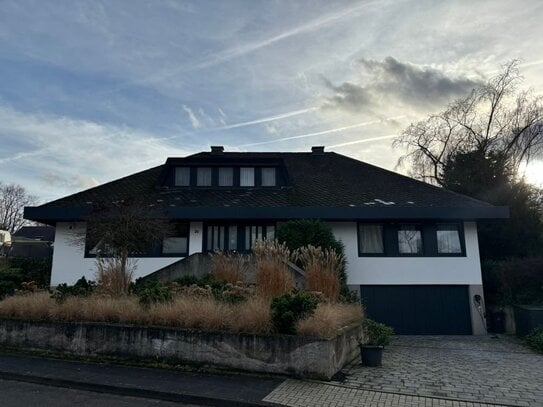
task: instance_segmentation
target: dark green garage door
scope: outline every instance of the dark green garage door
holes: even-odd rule
[[[457,335],[472,334],[469,301],[468,286],[447,286],[443,285],[437,286],[413,285],[363,285],[361,289],[361,298],[366,310],[367,317],[394,327],[397,334],[426,334]]]

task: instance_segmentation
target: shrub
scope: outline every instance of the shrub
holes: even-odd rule
[[[239,282],[244,282],[247,273],[249,261],[247,256],[236,253],[225,253],[220,251],[216,251],[210,255],[212,264],[210,273],[213,278],[220,281],[224,281],[231,284],[236,284]]]
[[[543,327],[540,327],[535,329],[528,335],[527,335],[525,339],[527,344],[533,349],[538,352],[543,353]]]
[[[163,303],[170,303],[172,300],[172,293],[170,287],[155,280],[151,280],[141,287],[138,293],[139,301],[140,305],[145,308],[149,308],[152,304]]]
[[[10,257],[8,261],[11,268],[16,268],[21,270],[23,274],[23,280],[27,282],[34,281],[41,288],[49,286],[50,282],[52,263],[52,258],[34,258],[14,257]]]
[[[328,303],[320,303],[316,309],[314,314],[305,319],[299,320],[296,326],[296,330],[298,334],[310,336],[329,337],[333,336],[341,328],[362,320],[363,316],[362,308],[360,304]]]
[[[280,244],[275,240],[256,240],[253,246],[253,253],[255,260],[255,277],[256,287],[258,295],[264,298],[270,299],[292,291],[293,285],[293,278],[288,268],[288,262],[290,259],[290,251],[285,244]]]
[[[95,281],[88,280],[83,276],[72,286],[70,286],[65,283],[58,285],[51,295],[51,298],[55,299],[57,303],[63,303],[69,297],[73,296],[86,297],[90,296],[93,292],[96,285]]]
[[[340,285],[340,294],[345,300],[352,301],[356,300],[348,288],[346,282],[346,263],[343,243],[335,238],[331,228],[327,223],[319,220],[312,220],[305,219],[289,221],[279,225],[277,231],[277,241],[285,243],[289,250],[294,251],[302,247],[310,245],[316,247],[333,250],[342,258],[342,263],[339,275]],[[298,266],[303,266],[299,262]]]
[[[276,332],[284,334],[296,334],[296,324],[298,321],[311,315],[317,307],[318,301],[315,297],[306,292],[301,292],[296,294],[284,294],[281,296],[273,299],[271,305],[271,315],[272,323]]]
[[[503,305],[521,304],[532,305],[543,304],[543,257],[534,257],[532,258],[518,258],[499,261],[487,261],[483,263],[482,272],[486,299],[488,303]]]
[[[9,268],[8,269],[0,270],[0,299],[14,294],[17,289],[19,289],[24,279],[23,271],[21,269]]]
[[[341,257],[334,250],[315,247],[310,245],[296,250],[294,257],[302,264],[305,275],[305,290],[319,292],[327,299],[334,302],[338,300],[340,289],[340,279],[339,277],[343,261]]]
[[[381,323],[379,323],[370,319],[365,319],[363,324],[365,333],[367,338],[366,344],[373,346],[386,346],[390,344],[391,337],[394,333],[393,328]]]

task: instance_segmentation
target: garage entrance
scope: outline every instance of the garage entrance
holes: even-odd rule
[[[393,327],[398,335],[420,335],[424,334],[443,335],[472,335],[468,286],[448,285],[362,285],[361,290],[361,298],[366,310],[366,315],[370,318]]]

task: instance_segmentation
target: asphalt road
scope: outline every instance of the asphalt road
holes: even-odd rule
[[[84,391],[72,389],[42,385],[16,381],[0,380],[0,406],[5,407],[24,407],[28,406],[53,407],[71,407],[75,406],[88,407],[173,407],[185,406],[183,407],[198,407],[198,406],[155,400]]]

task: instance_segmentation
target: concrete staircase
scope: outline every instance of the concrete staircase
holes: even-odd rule
[[[212,261],[211,256],[207,253],[195,253],[191,255],[162,268],[142,278],[143,281],[156,280],[162,282],[171,282],[185,276],[193,276],[201,278],[209,274],[212,268]],[[289,261],[286,266],[292,274],[294,281],[295,288],[300,289],[304,287],[304,279],[305,281],[304,271],[293,263]],[[255,266],[253,259],[250,266],[248,267],[249,271],[246,280],[249,284],[254,282]]]

